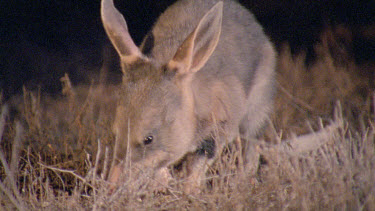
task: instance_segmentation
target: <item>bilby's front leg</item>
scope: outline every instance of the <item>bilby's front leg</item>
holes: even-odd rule
[[[192,194],[196,194],[200,192],[201,185],[205,182],[205,174],[209,166],[211,166],[218,156],[223,148],[223,144],[222,144],[213,138],[209,138],[204,140],[203,140],[199,148],[195,152],[191,154],[186,157],[186,172],[188,176],[185,184],[184,182],[184,189],[185,193]]]

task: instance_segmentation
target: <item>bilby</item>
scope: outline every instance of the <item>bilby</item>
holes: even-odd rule
[[[189,155],[188,176],[187,190],[199,185],[208,165],[212,163],[226,144],[239,137],[243,140],[252,140],[264,126],[273,106],[273,98],[275,90],[275,68],[276,54],[273,46],[254,16],[237,2],[229,0],[181,0],[173,4],[162,14],[144,39],[140,47],[136,46],[130,35],[124,18],[114,6],[113,0],[102,0],[101,11],[102,21],[107,35],[120,56],[123,80],[121,95],[113,128],[118,140],[117,152],[116,156],[118,160],[124,159],[127,151],[133,164],[143,168],[153,169],[157,173],[181,160],[184,156]],[[119,175],[123,169],[120,164],[116,164],[109,175],[109,182],[118,182]],[[250,143],[248,149],[249,161],[252,151]]]

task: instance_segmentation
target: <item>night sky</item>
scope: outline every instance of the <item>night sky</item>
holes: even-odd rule
[[[100,16],[100,0],[2,0],[0,6],[0,88],[6,98],[20,91],[23,84],[32,89],[41,88],[42,92],[55,93],[60,91],[60,79],[67,71],[74,84],[90,82],[88,75],[94,75],[98,73],[103,60],[103,52],[112,56],[115,64],[117,59],[112,49],[104,49],[109,44],[101,24]],[[274,42],[279,47],[281,43],[288,42],[291,46],[294,53],[303,50],[309,51],[313,59],[313,44],[317,43],[320,34],[326,26],[344,25],[351,29],[357,41],[352,43],[353,55],[358,57],[358,61],[375,60],[375,1],[341,0],[334,1],[312,0],[242,0],[241,2],[254,13]],[[126,18],[130,32],[138,45],[159,14],[175,0],[117,0],[116,5]],[[373,33],[364,37],[360,34],[363,28],[371,28]],[[113,68],[114,76],[120,74],[118,70]],[[114,82],[118,82],[118,77],[113,77]]]

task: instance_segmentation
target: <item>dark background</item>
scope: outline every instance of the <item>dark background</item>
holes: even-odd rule
[[[6,0],[0,2],[0,88],[3,92],[3,99],[7,99],[11,96],[22,91],[23,84],[30,89],[36,89],[40,88],[42,92],[54,94],[59,93],[61,87],[59,79],[67,72],[73,83],[90,83],[91,75],[97,75],[103,62],[103,58],[113,57],[114,66],[110,79],[112,83],[119,83],[120,73],[116,65],[117,60],[114,52],[109,45],[100,20],[100,0]],[[353,42],[349,44],[349,50],[357,63],[362,63],[375,60],[375,1],[337,0],[240,0],[241,3],[252,11],[278,48],[284,43],[289,43],[294,54],[303,51],[307,52],[306,65],[314,61],[314,44],[318,43],[322,32],[328,27],[343,25],[350,29],[353,35]],[[117,8],[125,15],[131,35],[138,45],[144,36],[150,28],[159,14],[175,0],[119,0],[115,2]],[[373,34],[362,34],[364,28],[368,28]]]

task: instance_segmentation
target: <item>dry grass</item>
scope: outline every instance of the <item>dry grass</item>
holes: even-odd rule
[[[67,76],[62,79],[64,90],[64,98],[54,99],[24,90],[23,97],[13,102],[18,108],[16,113],[6,105],[2,105],[0,120],[0,207],[7,210],[16,209],[50,210],[63,209],[75,210],[100,209],[131,210],[143,209],[164,210],[206,209],[221,210],[337,210],[375,210],[375,124],[370,111],[370,93],[365,96],[358,94],[358,88],[371,90],[369,85],[354,74],[357,67],[352,63],[344,65],[335,64],[324,43],[317,50],[320,56],[318,62],[307,69],[304,65],[304,55],[292,57],[286,47],[279,58],[278,80],[279,92],[272,124],[267,133],[267,141],[260,141],[256,149],[260,156],[260,163],[256,175],[249,175],[237,164],[241,162],[241,154],[235,149],[239,145],[233,144],[227,147],[218,161],[211,167],[205,184],[200,193],[186,195],[182,190],[183,179],[174,178],[165,186],[151,179],[146,172],[134,176],[129,166],[123,176],[123,185],[111,191],[105,179],[111,164],[111,157],[115,140],[111,127],[115,113],[118,87],[95,85],[88,87],[72,87]],[[299,150],[298,143],[304,147],[312,143],[314,147],[307,150]],[[307,134],[293,138],[292,133]],[[124,165],[131,165],[128,161]]]
[[[299,134],[304,133],[309,131],[306,121],[315,122],[319,119],[323,119],[326,122],[331,120],[335,106],[339,100],[343,106],[343,114],[353,128],[360,129],[362,123],[374,117],[373,110],[374,90],[375,84],[370,79],[375,68],[375,64],[356,65],[354,60],[345,59],[347,55],[340,55],[336,53],[334,57],[339,57],[345,60],[345,64],[333,58],[331,51],[336,48],[330,45],[327,40],[327,36],[324,36],[322,44],[316,46],[316,51],[318,55],[317,61],[313,65],[305,67],[305,54],[292,56],[287,46],[281,50],[278,67],[277,83],[279,91],[276,98],[276,104],[273,122],[276,128],[283,131],[287,137],[291,132]]]

